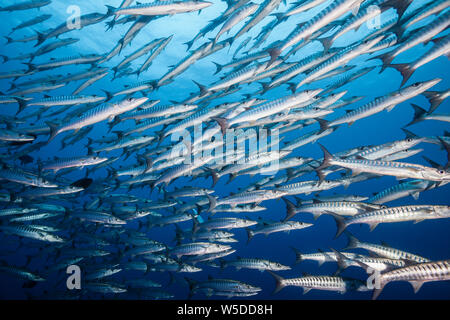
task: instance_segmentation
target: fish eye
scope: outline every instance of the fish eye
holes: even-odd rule
[[[439,170],[439,174],[444,174],[446,172],[443,170]]]
[[[127,101],[130,102],[134,99],[131,98],[128,98]]]
[[[419,83],[415,83],[414,82],[413,87],[418,87],[419,85]]]
[[[412,140],[413,139],[409,138],[408,137],[407,142],[411,142]]]

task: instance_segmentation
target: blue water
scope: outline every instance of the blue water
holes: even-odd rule
[[[278,273],[286,278],[300,276],[303,272],[318,275],[333,274],[337,265],[329,262],[318,268],[317,262],[307,261],[294,266],[295,257],[291,245],[306,254],[331,248],[342,249],[346,244],[345,235],[333,241],[336,228],[333,218],[324,214],[316,221],[308,214],[298,214],[293,219],[313,223],[313,227],[287,233],[276,233],[268,236],[258,235],[248,244],[245,229],[233,230],[239,242],[231,244],[236,252],[224,259],[231,259],[238,256],[262,258],[292,266],[292,270]],[[114,67],[127,55],[153,39],[173,35],[173,39],[139,80],[157,80],[187,54],[184,43],[192,39],[200,29],[226,9],[224,1],[212,0],[213,4],[199,13],[186,13],[158,19],[149,23],[120,55],[102,66]],[[367,226],[352,225],[349,230],[361,240],[374,243],[384,241],[393,247],[435,260],[441,260],[450,258],[450,219],[424,221],[418,224],[411,222],[380,225],[371,233]],[[404,138],[401,128],[412,120],[413,113],[410,102],[428,109],[428,103],[423,95],[398,105],[392,112],[384,112],[356,122],[350,127],[344,125],[332,134],[319,141],[333,153],[364,145],[376,145]],[[301,288],[287,287],[275,295],[271,294],[276,283],[268,273],[253,270],[228,268],[224,270],[203,266],[203,272],[191,274],[175,274],[175,282],[164,288],[178,299],[186,298],[189,290],[182,277],[204,280],[209,276],[239,280],[262,288],[261,293],[253,298],[262,299],[370,299],[371,292],[350,292],[343,294],[313,290],[303,296]],[[171,100],[182,101],[198,90],[192,79],[206,86],[220,79],[212,62],[224,63],[229,62],[234,51],[248,35],[244,35],[234,43],[229,54],[227,48],[198,61],[171,83],[147,95],[151,99],[161,99],[161,105],[170,104]],[[33,63],[45,62],[50,58],[92,53],[99,54],[108,53],[132,24],[116,25],[112,31],[106,31],[102,22],[61,36],[61,38],[79,38],[79,42],[36,58]],[[9,13],[0,12],[1,35],[6,36],[12,27],[38,14],[49,13],[53,17],[41,24],[15,32],[11,37],[20,38],[33,34],[33,30],[41,31],[58,26],[68,18],[68,1],[54,0],[52,4],[41,9]],[[350,109],[362,105],[399,88],[401,77],[397,71],[389,68],[382,73],[377,69],[341,89],[349,90],[347,96],[365,96]],[[396,282],[388,285],[381,294],[380,299],[450,299],[450,282],[426,283],[416,295],[407,282]],[[31,289],[22,289],[23,282],[5,273],[0,273],[0,298],[45,298],[44,292],[68,294],[59,281],[47,281]],[[441,82],[431,89],[439,91],[448,89],[450,82],[450,64],[447,57],[440,57],[417,70],[407,84],[441,77]],[[325,191],[320,195],[343,193],[369,196],[397,183],[394,177],[381,177],[352,185],[347,189],[341,187]],[[20,246],[22,250],[5,257],[9,264],[19,267],[25,265],[24,251],[33,257],[28,267],[37,272],[45,263],[36,248],[25,249],[18,243],[11,244],[10,240],[19,242],[18,238],[1,236],[3,257],[5,250]],[[60,140],[69,132],[59,136],[50,144],[31,154],[34,159],[46,160],[56,155],[61,157],[86,155],[86,139],[59,151]],[[409,197],[390,202],[389,206],[416,204],[435,204],[450,205],[449,185],[421,193],[417,201]],[[102,89],[114,92],[138,80],[133,76],[113,80],[110,74],[81,93],[102,95]],[[290,19],[273,30],[264,47],[278,39],[284,39],[297,23],[308,20],[325,5]],[[240,176],[228,185],[226,176],[215,186],[215,195],[222,197],[259,180],[260,176]],[[444,166],[447,158],[445,153],[435,144],[420,144],[423,152],[404,161],[428,165],[423,159],[423,154]],[[280,221],[286,215],[284,202],[275,200],[262,203],[268,209],[261,213],[248,213],[248,217]],[[425,121],[408,128],[419,136],[441,135],[450,128],[446,122]],[[1,38],[0,54],[12,57],[34,51],[34,42],[6,44]],[[106,12],[105,4],[118,7],[122,1],[85,1],[76,1],[82,13]],[[151,239],[174,245],[175,226],[171,225],[163,228],[153,227],[148,234]],[[395,62],[410,62],[428,51],[433,44],[419,45],[396,58]],[[245,93],[253,93],[260,88],[258,84],[243,85],[239,92],[213,102],[215,104],[240,100]],[[180,178],[166,189],[188,185],[210,188],[211,179],[189,179]],[[295,150],[292,155],[320,158],[322,154],[317,144],[310,144]],[[357,32],[352,31],[336,41],[335,46],[344,46],[356,38],[360,38],[369,32],[364,24]],[[289,61],[297,61],[322,48],[319,43],[313,42],[292,56]],[[45,75],[73,73],[83,71],[87,66],[70,67],[36,73],[31,79]],[[151,195],[149,187],[132,190],[130,194],[155,200],[162,197],[156,190]],[[285,84],[265,94],[262,98],[272,100],[289,94]],[[50,92],[52,96],[69,95],[80,85],[79,81]],[[343,272],[343,276],[365,280],[366,275],[362,269],[351,267]],[[96,125],[88,137],[98,138],[107,134],[107,127],[104,121]],[[170,280],[168,273],[149,273],[146,277],[166,285]],[[1,72],[24,69],[19,60],[1,64]],[[316,129],[317,124],[287,134],[284,141],[289,141],[302,134]],[[142,277],[140,272],[123,272],[111,278],[118,282],[123,279]],[[112,165],[115,169],[135,164],[136,159],[132,156],[125,160],[121,159]],[[267,17],[248,33],[254,37],[274,17]],[[349,64],[369,66],[381,64],[378,59],[364,62],[364,58],[357,58]],[[2,105],[0,115],[15,115],[16,105]],[[86,170],[79,170],[64,176],[73,181],[84,177]],[[435,113],[444,114],[450,112],[450,102],[447,98]],[[0,91],[7,93],[12,79],[0,80]],[[101,169],[90,175],[94,180],[106,177],[106,170]],[[133,127],[133,121],[125,121],[114,129],[126,130]],[[194,49],[218,32],[218,28],[194,44]],[[326,79],[304,88],[319,88],[328,84]],[[64,279],[65,274],[63,269],[59,275],[52,275],[51,279]],[[132,66],[139,67],[146,58],[141,56]],[[191,228],[191,221],[179,224],[182,229]],[[382,15],[387,20],[396,12],[391,10]],[[421,26],[431,22],[435,17],[431,17],[417,24]],[[299,179],[304,180],[317,179],[312,173]],[[345,111],[339,110],[325,119],[332,119]],[[281,5],[275,12],[285,12],[289,6]],[[234,34],[244,23],[232,28],[230,35]],[[121,149],[107,154],[111,156],[121,155]],[[124,293],[119,298],[136,298],[131,294]],[[314,195],[301,195],[301,199],[310,199]],[[39,136],[38,141],[45,141],[47,136]],[[3,6],[15,1],[1,1]],[[413,6],[423,2],[415,0]],[[206,298],[202,294],[193,298]],[[80,197],[77,202],[81,203],[85,199]],[[35,168],[35,163],[26,167]],[[137,228],[133,222],[129,227]]]

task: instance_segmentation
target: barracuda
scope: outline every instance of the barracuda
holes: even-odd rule
[[[73,130],[77,131],[85,127],[102,121],[108,119],[111,121],[114,117],[123,113],[134,109],[143,104],[149,98],[144,97],[142,98],[129,98],[115,104],[103,104],[88,111],[78,118],[74,119],[67,124],[58,127],[58,126],[50,122],[46,122],[50,128],[51,132],[49,142],[55,138],[59,134],[66,131]]]
[[[435,79],[429,81],[417,83],[403,89],[394,92],[386,96],[378,98],[367,104],[349,112],[345,115],[330,122],[328,126],[334,126],[345,123],[352,125],[356,121],[368,117],[384,110],[391,111],[395,106],[420,94],[432,87],[441,81],[441,79]]]
[[[254,236],[259,234],[263,234],[267,236],[272,233],[283,232],[289,232],[293,230],[300,230],[312,226],[313,224],[296,221],[287,221],[283,222],[273,222],[271,223],[265,222],[254,230],[247,229],[247,238],[248,236],[247,245]]]
[[[274,271],[286,270],[290,270],[291,268],[280,263],[274,262],[268,260],[253,258],[240,258],[240,257],[235,260],[229,261],[221,261],[220,266],[221,269],[228,267],[235,267],[238,271],[242,269],[255,269],[261,271],[269,270]]]
[[[379,296],[386,284],[395,281],[408,281],[413,287],[415,293],[417,293],[423,284],[427,282],[438,281],[445,281],[450,280],[450,260],[443,260],[439,261],[420,263],[412,266],[408,266],[391,271],[386,272],[381,274],[379,279],[380,283],[380,287],[374,289],[373,298],[375,300]]]
[[[383,36],[378,36],[373,39],[367,40],[344,49],[338,53],[322,63],[309,72],[307,76],[301,81],[296,85],[296,89],[307,83],[309,83],[320,79],[321,76],[325,75],[339,67],[347,63],[353,59],[365,53],[380,41],[382,40]]]
[[[43,230],[36,229],[23,225],[11,225],[7,226],[0,226],[0,230],[5,233],[14,235],[22,237],[29,238],[45,242],[61,243],[66,241],[64,239],[56,235],[42,231]]]
[[[354,216],[363,213],[378,210],[386,206],[384,206],[368,203],[357,202],[343,201],[337,201],[321,202],[316,200],[311,204],[302,204],[300,203],[296,206],[291,202],[285,198],[282,199],[286,202],[287,212],[284,221],[288,220],[298,213],[303,212],[307,212],[312,213],[315,219],[321,216],[321,215],[330,211],[338,215],[349,216]]]
[[[176,247],[170,249],[169,253],[176,256],[178,258],[188,255],[192,255],[207,254],[225,251],[231,249],[231,247],[227,245],[223,245],[215,243],[209,242],[192,242],[194,243],[183,244]]]
[[[275,9],[280,5],[281,1],[282,0],[265,0],[264,2],[260,4],[258,9],[253,14],[251,18],[237,33],[233,38],[233,40],[237,39],[237,38],[246,33],[254,26],[256,25],[272,12]]]
[[[368,291],[368,290],[362,281],[358,280],[344,278],[336,276],[306,276],[298,278],[294,278],[286,279],[270,271],[267,271],[272,275],[276,281],[276,287],[273,293],[274,294],[278,292],[285,287],[288,286],[303,287],[303,294],[307,293],[313,289],[317,290],[334,291],[344,294],[348,291]]]
[[[323,146],[319,144],[324,152],[324,159],[321,165],[315,169],[321,182],[324,179],[321,170],[332,165],[337,165],[351,170],[353,175],[356,175],[363,172],[372,174],[394,176],[400,179],[403,178],[407,178],[420,179],[434,181],[441,181],[445,182],[450,180],[450,173],[441,169],[437,169],[415,164],[398,162],[391,162],[374,160],[356,159],[345,159],[333,157]]]
[[[239,8],[233,12],[225,23],[219,31],[214,39],[214,43],[217,42],[221,35],[227,32],[227,33],[237,24],[241,21],[245,19],[249,16],[253,14],[259,7],[259,6],[253,3],[249,3]]]
[[[348,242],[345,250],[350,249],[358,249],[356,248],[364,249],[378,256],[387,258],[392,259],[404,260],[416,262],[418,263],[429,262],[430,260],[426,258],[407,252],[396,249],[386,245],[381,245],[364,242],[359,241],[359,240],[347,231],[345,233],[348,239]]]
[[[319,184],[319,181],[305,181],[291,184],[282,186],[278,186],[277,190],[284,191],[289,195],[293,195],[304,194],[308,195],[313,192],[327,190],[340,186],[342,183],[336,180],[325,180],[324,182]]]
[[[280,45],[272,47],[269,51],[271,57],[270,64],[286,49],[291,46],[296,44],[301,41],[305,41],[314,33],[327,25],[341,16],[352,8],[358,10],[361,0],[335,0],[327,7],[320,12],[312,19],[292,31],[288,36]]]
[[[240,204],[244,204],[255,203],[255,205],[259,205],[262,201],[276,199],[288,194],[288,191],[278,190],[256,190],[258,191],[246,192],[241,193],[217,200],[217,199],[209,195],[207,195],[209,202],[209,207],[208,211],[212,211],[216,206],[225,205],[229,205],[233,208]]]
[[[446,36],[432,41],[435,43],[434,47],[422,56],[414,61],[410,63],[406,64],[389,64],[388,67],[394,68],[400,72],[403,78],[401,85],[402,86],[407,82],[417,69],[443,55],[450,56],[450,36]]]
[[[450,217],[450,206],[430,205],[411,205],[409,206],[404,206],[382,209],[364,213],[358,214],[349,218],[345,218],[329,211],[326,213],[333,215],[336,221],[338,228],[336,235],[336,239],[349,225],[353,224],[364,223],[369,225],[371,231],[376,228],[377,225],[381,223],[391,223],[407,221],[414,221],[417,223],[425,220],[446,218]]]
[[[431,182],[423,180],[414,180],[410,181],[404,182],[386,189],[378,193],[367,200],[368,202],[376,204],[380,204],[390,202],[404,197],[411,196],[416,200],[419,198],[419,193],[429,188]]]
[[[169,1],[158,1],[148,4],[140,4],[133,6],[129,6],[122,8],[117,9],[107,6],[108,8],[112,8],[115,15],[144,15],[149,16],[170,15],[201,10],[209,6],[213,3],[206,1],[175,1],[171,0]]]
[[[448,27],[450,23],[450,14],[448,11],[428,25],[414,33],[407,39],[403,42],[393,51],[382,55],[378,57],[382,60],[383,64],[383,69],[390,64],[397,56],[421,43],[428,41],[432,38],[437,35]]]
[[[279,113],[298,105],[305,104],[311,99],[317,95],[323,90],[318,89],[316,90],[307,90],[298,94],[293,95],[278,99],[261,105],[253,108],[251,110],[244,112],[228,121],[227,119],[223,118],[214,118],[220,126],[223,134],[225,134],[227,129],[233,125],[239,123],[243,122],[252,121],[278,113]]]

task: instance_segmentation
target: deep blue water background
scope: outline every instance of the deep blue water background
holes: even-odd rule
[[[148,24],[121,54],[102,66],[114,67],[128,54],[155,38],[174,36],[164,52],[156,58],[149,70],[140,77],[138,81],[158,79],[168,70],[168,66],[175,64],[187,54],[184,42],[191,40],[200,29],[226,9],[225,3],[213,0],[214,4],[200,13],[191,13],[158,19]],[[336,228],[331,216],[322,215],[312,227],[297,232],[272,234],[267,237],[258,234],[247,246],[245,229],[234,230],[238,243],[232,244],[236,252],[226,260],[237,256],[263,258],[293,266],[296,257],[289,247],[293,246],[306,253],[315,252],[319,249],[342,248],[346,245],[345,235],[333,241]],[[424,221],[416,225],[411,222],[380,225],[371,233],[367,226],[352,225],[349,230],[361,240],[376,243],[384,241],[396,248],[414,253],[435,260],[450,259],[450,219]],[[399,129],[412,119],[413,113],[410,102],[428,109],[428,102],[422,95],[397,106],[392,112],[383,112],[357,122],[350,127],[342,126],[333,134],[320,140],[332,153],[363,145],[376,145],[404,138],[404,133]],[[370,299],[371,293],[350,292],[344,295],[314,290],[303,296],[300,288],[288,287],[273,296],[274,282],[269,274],[245,269],[239,271],[229,268],[221,271],[205,266],[201,273],[176,275],[177,280],[187,276],[201,281],[209,276],[239,280],[262,287],[263,291],[253,299]],[[208,85],[218,80],[219,75],[213,75],[215,68],[213,62],[224,63],[230,60],[234,51],[247,34],[235,41],[229,55],[226,48],[197,62],[170,84],[147,96],[151,99],[161,99],[161,104],[168,104],[170,100],[182,101],[198,90],[192,80]],[[111,31],[105,32],[104,22],[60,36],[79,38],[80,42],[34,59],[35,63],[46,61],[50,58],[92,53],[101,54],[109,52],[132,24],[118,25]],[[66,8],[73,3],[69,1],[54,0],[52,4],[42,9],[0,14],[1,34],[7,35],[12,27],[38,14],[49,13],[54,17],[42,24],[16,32],[11,37],[20,38],[30,35],[34,31],[55,27],[67,19]],[[401,78],[397,71],[388,69],[379,75],[379,68],[343,88],[349,91],[347,97],[356,95],[366,97],[350,108],[356,107],[399,88]],[[387,285],[380,299],[450,299],[450,282],[426,283],[416,295],[407,282],[398,282]],[[418,69],[408,83],[439,78],[444,79],[431,90],[448,90],[450,65],[447,57],[441,57]],[[320,194],[346,193],[369,196],[397,183],[394,177],[382,177],[352,185],[347,189],[340,187]],[[416,202],[411,196],[391,202],[389,206],[416,204],[450,204],[449,192],[450,186],[446,186],[423,192]],[[59,151],[60,141],[65,134],[61,134],[51,144],[32,154],[33,158],[45,160],[55,155],[64,156],[86,155],[85,140]],[[138,80],[134,76],[114,80],[110,75],[84,90],[81,94],[102,94],[101,89],[115,92]],[[297,277],[303,272],[314,274],[332,274],[337,267],[332,262],[319,267],[316,262],[307,261],[279,274],[285,277]],[[20,282],[0,272],[0,298],[26,298]],[[274,30],[264,46],[285,37],[296,24],[312,17],[319,8],[292,18]],[[226,178],[222,178],[215,188],[216,195],[225,196],[258,180],[261,176],[242,176],[225,186]],[[419,136],[441,135],[450,128],[446,122],[425,121],[408,128]],[[443,165],[447,156],[437,145],[421,144],[423,152],[404,161],[427,164],[422,158],[423,154]],[[270,201],[262,203],[269,210],[247,216],[279,221],[285,214],[285,204],[281,201]],[[34,43],[17,43],[6,45],[6,40],[0,39],[0,54],[12,57],[32,51]],[[173,244],[175,226],[171,225],[163,228],[156,227],[151,230],[150,238]],[[396,58],[395,62],[411,62],[433,47],[420,45]],[[101,1],[84,1],[76,1],[83,13],[107,12]],[[293,155],[321,158],[322,154],[317,144],[310,144],[297,149]],[[180,280],[166,289],[180,299],[187,298],[188,287]],[[214,102],[237,101],[245,93],[255,92],[259,87],[254,84],[244,87],[240,92]],[[313,42],[288,60],[297,61],[322,47],[317,42]],[[344,46],[353,37],[360,37],[369,31],[364,25],[357,33],[352,31],[337,41],[336,46]],[[41,72],[31,77],[39,77],[45,74],[79,72],[88,66],[79,66]],[[289,94],[285,85],[266,93],[263,98],[270,100]],[[69,95],[80,85],[80,81],[51,92],[51,95]],[[89,133],[90,138],[107,134],[106,123],[100,123]],[[17,60],[0,65],[3,72],[25,68]],[[363,279],[367,276],[361,269],[349,268],[342,275]],[[289,141],[317,127],[313,125],[302,130],[289,133],[284,141]],[[147,276],[164,284],[170,282],[167,273],[155,273]],[[349,63],[359,66],[380,65],[378,59],[366,63],[359,57]],[[274,18],[266,18],[249,32],[255,37],[262,27]],[[14,115],[16,105],[2,105],[1,114]],[[44,289],[51,290],[42,284],[30,291],[33,297],[40,297]],[[149,187],[134,190],[130,193],[143,197],[149,197]],[[210,186],[211,181],[200,178],[190,183],[194,186]],[[446,99],[435,113],[448,113],[450,102]],[[74,181],[85,176],[83,171],[69,173],[66,177]],[[310,214],[299,214],[294,219],[309,222],[314,222]],[[113,166],[135,164],[135,158],[131,157],[125,161],[119,160]],[[9,80],[0,80],[0,91],[8,93]],[[133,126],[133,121],[127,121],[114,128],[127,130]],[[14,256],[11,261],[19,266],[24,263],[24,256]],[[184,185],[189,179],[179,179],[167,189]],[[34,258],[30,267],[39,270],[40,258]],[[106,170],[98,170],[93,178],[104,178]],[[322,87],[328,82],[322,80],[307,87]],[[142,57],[132,64],[136,68],[146,59]],[[121,0],[104,2],[118,7]],[[179,224],[183,229],[191,227],[191,222]],[[301,180],[317,179],[314,175],[306,175]],[[204,42],[205,38],[194,43],[194,49]],[[206,36],[211,38],[218,32],[218,28]],[[432,21],[434,17],[417,24],[424,25]],[[285,11],[288,7],[282,4],[277,11]],[[231,31],[232,35],[241,27],[241,23]],[[153,200],[160,196],[156,191],[151,196]],[[384,16],[395,15],[391,9]],[[13,3],[13,1],[2,1],[2,5]],[[109,154],[119,156],[120,150]],[[313,197],[301,195],[302,200]],[[334,119],[335,113],[325,119]],[[40,136],[39,141],[45,140],[46,136]],[[205,298],[197,294],[194,298]],[[336,114],[345,112],[339,109]],[[413,6],[420,2],[415,0]]]

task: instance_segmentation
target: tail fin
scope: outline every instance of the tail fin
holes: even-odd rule
[[[387,66],[391,65],[391,63],[394,59],[394,58],[389,51],[388,53],[383,54],[367,59],[369,60],[378,59],[382,60],[382,62],[383,64],[379,73],[382,73],[387,67]]]
[[[407,127],[416,123],[423,121],[424,116],[427,114],[426,110],[425,110],[417,105],[411,103],[411,105],[414,109],[414,116],[412,121],[405,126],[406,127]]]
[[[439,107],[443,100],[441,94],[441,92],[433,91],[427,91],[423,93],[422,93],[428,100],[430,104],[430,107],[428,112],[431,113],[433,112]]]
[[[400,72],[403,78],[400,87],[403,87],[404,85],[409,79],[415,71],[416,70],[412,69],[410,65],[405,63],[401,63],[403,64],[391,64],[387,65],[387,67],[391,67],[395,69]]]
[[[394,7],[397,12],[399,21],[401,20],[403,15],[408,8],[410,4],[411,4],[413,0],[389,0],[385,2],[384,1],[383,6],[385,6]]]
[[[27,105],[27,101],[23,99],[17,97],[13,98],[18,102],[19,107],[17,113],[16,111],[16,115],[20,113]]]
[[[187,47],[186,51],[189,51],[192,46],[193,46],[195,39],[192,40],[184,43],[183,44],[187,45]]]
[[[203,85],[194,80],[191,80],[199,87],[200,93],[201,96],[205,95],[208,91],[206,87]]]
[[[43,33],[37,32],[36,31],[37,37],[37,43],[33,46],[36,47],[43,43],[46,39],[45,35]]]
[[[339,237],[346,228],[347,226],[346,221],[344,217],[334,213],[335,212],[328,211],[326,211],[324,212],[333,216],[335,220],[337,228],[337,233],[336,231],[335,239]]]
[[[294,247],[290,247],[294,252],[296,257],[295,264],[297,264],[303,261],[303,257],[301,252],[296,248]]]
[[[114,14],[114,12],[118,9],[112,6],[106,5],[107,9],[107,14],[106,12],[105,17],[107,17]]]
[[[280,276],[269,270],[267,270],[273,277],[274,278],[276,282],[276,286],[272,294],[276,294],[277,293],[281,290],[286,286],[284,283],[284,278]]]
[[[324,48],[324,53],[327,53],[333,44],[334,38],[334,36],[328,36],[330,37],[319,38],[316,40],[320,41]]]
[[[268,52],[270,56],[270,59],[266,66],[266,69],[270,67],[281,54],[282,52],[279,48],[275,47],[273,48],[268,49]]]
[[[336,256],[338,267],[339,268],[337,272],[340,273],[340,272],[348,267],[348,264],[345,262],[348,260],[343,254],[336,250],[332,248],[330,248],[332,252],[334,252]]]
[[[324,119],[318,118],[314,119],[319,123],[320,127],[320,129],[318,133],[319,134],[325,131],[330,128],[329,121]]]
[[[285,221],[286,221],[292,218],[296,213],[296,207],[291,201],[284,197],[282,197],[282,198],[286,205],[286,217],[282,220]]]
[[[4,37],[7,41],[6,45],[7,44],[9,44],[14,42],[14,41],[11,37],[5,36]]]
[[[216,117],[215,117],[211,119],[215,121],[219,124],[219,125],[221,129],[222,134],[225,135],[226,131],[229,127],[228,122],[226,118]]]
[[[216,207],[217,203],[216,198],[208,194],[206,195],[209,201],[209,206],[208,210],[209,212],[213,210]]]
[[[254,232],[250,229],[248,228],[246,229],[247,235],[248,240],[247,238],[247,245],[253,237],[254,236]]]
[[[323,181],[325,177],[322,172],[322,170],[330,166],[331,165],[331,161],[333,158],[332,154],[322,145],[319,142],[318,144],[322,149],[324,156],[324,158],[320,166],[315,169],[319,179],[319,183],[323,182]]]
[[[216,67],[216,71],[215,71],[214,75],[218,73],[222,70],[223,66],[221,64],[214,62],[212,63],[214,63]]]
[[[354,236],[349,232],[347,231],[345,231],[345,235],[347,236],[348,241],[346,247],[342,250],[354,249],[359,248],[360,244],[360,241]]]
[[[447,170],[449,168],[450,164],[450,145],[444,140],[440,137],[438,137],[439,140],[443,146],[447,153],[447,162],[445,166],[444,165],[444,170]]]
[[[278,25],[279,24],[284,21],[288,18],[285,14],[280,12],[281,13],[273,13],[269,15],[274,16],[275,16],[277,20],[276,24]]]
[[[55,124],[48,121],[46,121],[46,124],[49,126],[50,130],[50,136],[48,142],[48,143],[52,141],[56,136],[59,132],[58,131],[58,125]]]
[[[106,95],[106,97],[105,102],[111,100],[113,98],[113,94],[110,92],[106,90],[102,89],[101,89]]]
[[[263,94],[269,90],[270,90],[270,82],[258,82],[261,84],[262,88],[262,94]]]

